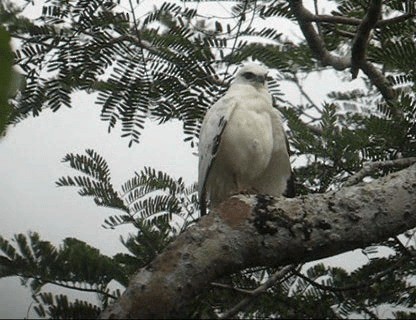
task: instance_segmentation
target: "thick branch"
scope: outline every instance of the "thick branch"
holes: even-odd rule
[[[365,16],[358,27],[356,33],[352,46],[351,53],[352,54],[351,59],[352,64],[351,68],[352,78],[355,79],[361,66],[366,60],[366,53],[371,31],[376,25],[379,19],[381,14],[382,4],[382,0],[372,0]]]
[[[302,5],[302,1],[298,0],[291,0],[290,5],[291,9],[295,16],[304,35],[307,42],[315,57],[325,66],[329,65],[333,67],[337,70],[343,70],[351,66],[350,59],[346,57],[338,57],[331,54],[327,49],[325,44],[323,40],[312,25],[315,15],[308,10]]]
[[[301,0],[290,0],[290,7],[296,18],[310,48],[315,57],[325,66],[329,65],[338,70],[344,70],[351,67],[354,64],[352,71],[353,76],[357,72],[356,67],[357,63],[373,84],[378,88],[380,92],[387,101],[394,101],[396,96],[393,88],[384,75],[372,64],[365,60],[365,49],[368,38],[367,34],[360,35],[360,31],[356,32],[355,48],[353,48],[354,53],[352,53],[353,59],[349,57],[339,57],[331,54],[327,49],[324,41],[316,31],[311,22],[319,20],[319,18],[304,7]],[[374,21],[380,6],[381,0],[373,0],[368,13],[359,25],[363,32],[368,32],[376,25],[378,20]],[[384,24],[403,21],[411,17],[405,14],[402,18],[382,20],[377,23],[384,21]],[[354,19],[337,17],[338,20],[345,19],[356,23]],[[361,56],[364,52],[364,58]],[[355,61],[353,64],[351,60]]]
[[[249,267],[261,265],[275,267],[314,260],[372,244],[396,235],[416,226],[416,164],[408,168],[366,184],[360,184],[324,194],[314,194],[291,199],[262,196],[235,196],[221,204],[218,209],[212,212],[182,234],[161,254],[147,267],[138,271],[119,300],[102,313],[101,318],[169,318],[190,316],[192,300],[218,277]]]

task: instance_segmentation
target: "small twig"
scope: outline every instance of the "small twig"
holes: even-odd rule
[[[313,15],[307,17],[309,21],[318,22],[322,22],[335,24],[339,24],[357,26],[361,24],[361,19],[349,17],[332,15]],[[400,23],[415,17],[415,14],[408,13],[400,16],[395,17],[378,21],[375,26],[380,27],[385,26],[391,24]]]
[[[233,285],[224,284],[222,283],[212,282],[211,285],[217,287],[225,289],[229,289],[238,292],[243,293],[248,295],[252,295],[252,292],[254,291],[250,290],[244,289],[232,286]]]
[[[241,28],[245,19],[245,17],[248,5],[249,0],[245,0],[243,10],[240,17],[238,21],[238,25],[235,39],[231,49],[231,51],[229,55],[230,59],[228,63],[225,71],[225,75],[227,75],[231,62],[232,59],[231,59],[233,55],[238,42],[239,37]],[[223,82],[225,81],[226,77],[224,77]],[[221,84],[224,85],[224,83]]]
[[[378,27],[380,27],[391,24],[400,23],[413,18],[415,17],[415,14],[413,13],[408,13],[400,16],[395,17],[387,19],[381,20],[375,25]]]
[[[364,311],[369,317],[370,315],[370,319],[379,319],[379,318],[376,313],[375,313],[369,309],[367,309],[369,308],[363,305],[359,305],[360,308],[361,306],[362,311]]]
[[[398,237],[399,236],[395,236],[392,238],[394,238],[396,242],[399,246],[400,250],[403,254],[408,256],[413,257],[415,256],[415,253],[407,248],[405,244],[404,245]]]
[[[68,285],[63,283],[59,281],[44,279],[42,277],[33,275],[34,274],[28,274],[23,273],[15,275],[25,278],[31,278],[44,283],[41,285],[49,284],[47,283],[51,284],[65,288],[66,288],[79,291],[95,293],[101,294],[115,300],[117,299],[117,297],[107,292],[97,288],[98,289],[93,289],[78,287],[74,285]]]
[[[26,318],[27,319],[29,319],[29,314],[33,304],[34,304],[33,300],[29,305],[27,309]]]
[[[347,38],[352,39],[356,36],[355,35],[353,32],[349,32],[344,30],[336,29],[334,29],[334,32],[339,35]]]
[[[294,84],[295,82],[295,84],[303,97],[305,98],[316,111],[321,112],[320,108],[315,104],[311,98],[304,89],[302,85],[300,84],[300,80],[296,72],[293,72],[293,79],[291,79]]]
[[[344,186],[351,186],[356,184],[360,182],[363,178],[367,176],[376,170],[384,168],[388,168],[405,167],[409,166],[416,162],[416,157],[411,157],[407,158],[403,158],[399,159],[382,161],[370,162],[364,164],[362,169],[350,177],[344,184]]]
[[[361,20],[357,18],[352,18],[343,16],[331,15],[315,15],[315,16],[308,18],[312,21],[317,22],[322,22],[335,24],[354,25],[359,25],[361,22]]]
[[[352,44],[351,55],[351,69],[352,79],[355,79],[357,76],[360,68],[366,59],[366,55],[367,47],[372,29],[376,26],[381,14],[382,4],[382,0],[371,0],[368,10],[357,29],[355,37]]]
[[[285,277],[289,273],[295,271],[295,265],[289,265],[284,267],[276,272],[263,284],[254,290],[250,291],[249,296],[240,301],[239,303],[219,316],[220,319],[227,319],[233,316],[252,302],[254,298],[263,293],[269,288],[276,284],[280,280]]]
[[[321,136],[323,131],[322,132],[322,128],[314,125],[310,123],[307,123],[301,120],[300,120],[310,131],[316,135]],[[294,104],[287,100],[282,100],[282,102],[288,105],[293,108],[297,108],[296,107]],[[317,119],[312,117],[304,112],[301,114],[311,119],[312,120],[319,120]]]
[[[315,21],[316,23],[317,28],[318,32],[319,35],[322,36],[322,33],[320,21]],[[319,11],[318,8],[318,1],[316,0],[314,0],[314,5],[315,15],[317,16]]]

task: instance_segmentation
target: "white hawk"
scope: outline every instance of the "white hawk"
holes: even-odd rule
[[[287,140],[283,127],[280,112],[273,107],[272,98],[266,86],[267,69],[255,63],[250,63],[242,67],[237,74],[226,94],[211,107],[206,114],[202,124],[199,139],[199,160],[198,191],[201,211],[201,215],[206,214],[206,201],[209,200],[211,209],[232,195],[240,193],[257,193],[278,196],[286,193],[287,196],[294,196],[292,173],[289,157]]]

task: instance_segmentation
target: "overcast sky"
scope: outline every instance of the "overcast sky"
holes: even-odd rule
[[[58,246],[65,237],[75,237],[97,247],[105,254],[112,255],[124,249],[119,240],[119,235],[130,231],[124,227],[113,230],[103,229],[101,225],[108,214],[115,214],[114,210],[96,206],[91,198],[79,197],[76,188],[57,188],[54,183],[60,176],[76,174],[67,164],[60,162],[67,152],[81,153],[88,148],[92,148],[104,157],[108,162],[112,171],[113,184],[117,188],[146,165],[164,171],[177,178],[183,177],[187,183],[195,183],[197,175],[197,159],[189,145],[184,143],[181,125],[178,121],[159,126],[149,122],[143,133],[141,144],[128,148],[128,141],[121,138],[117,130],[110,134],[107,133],[107,124],[99,120],[100,109],[94,104],[94,96],[78,93],[74,98],[73,109],[62,108],[55,113],[48,111],[43,112],[40,117],[27,119],[15,127],[9,129],[6,137],[0,140],[0,210],[1,216],[0,235],[10,240],[15,233],[39,232],[43,240],[48,240]],[[27,316],[27,311],[32,301],[28,289],[23,288],[17,278],[0,279],[0,318],[21,318]],[[332,73],[327,72],[322,74],[315,73],[305,80],[305,87],[315,103],[319,104],[325,100],[325,93],[333,90],[352,88],[360,85],[359,79],[347,84],[342,82]],[[345,254],[332,261],[338,265],[343,265],[348,261],[351,269],[363,262],[358,250],[355,254]],[[295,103],[303,101],[293,86],[282,83],[283,92]],[[31,318],[36,315],[31,311]]]

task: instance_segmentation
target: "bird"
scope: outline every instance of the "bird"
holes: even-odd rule
[[[211,209],[216,207],[223,201],[235,194],[266,194],[272,196],[294,197],[294,183],[293,174],[289,157],[289,146],[287,137],[285,133],[280,112],[273,105],[273,101],[266,84],[268,70],[260,64],[252,62],[244,65],[240,68],[226,93],[207,111],[202,122],[199,136],[198,153],[199,157],[198,172],[198,192],[201,216],[206,214],[208,201]]]

